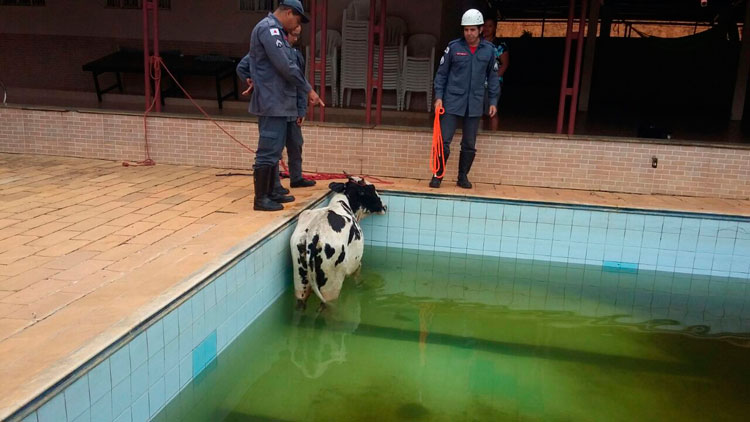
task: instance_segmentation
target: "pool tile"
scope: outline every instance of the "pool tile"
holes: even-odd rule
[[[397,227],[388,227],[387,232],[387,240],[388,244],[393,244],[395,247],[403,243],[403,228]]]
[[[164,378],[165,384],[165,396],[167,400],[171,399],[173,397],[178,393],[180,385],[180,380],[179,365],[178,365],[167,371]]]
[[[518,237],[519,229],[519,222],[511,221],[504,221],[502,227],[502,231],[501,233],[503,237]]]
[[[148,365],[144,363],[133,371],[130,378],[131,384],[131,397],[138,397],[148,391]]]
[[[718,254],[713,256],[712,272],[726,272],[728,273],[731,269],[732,255]]]
[[[438,201],[435,199],[427,198],[423,198],[421,204],[421,215],[437,215],[437,209]]]
[[[567,226],[571,226],[573,221],[573,210],[570,209],[558,208],[555,213],[555,220],[554,224],[557,225]]]
[[[468,244],[468,234],[453,232],[451,238],[451,249],[466,249]]]
[[[486,235],[496,236],[500,236],[502,233],[502,222],[498,220],[485,220],[485,227],[484,231]]]
[[[469,218],[469,228],[468,232],[471,234],[484,234],[484,232],[486,221],[485,219],[475,218]]]
[[[717,254],[730,255],[734,253],[735,239],[733,238],[726,238],[718,237],[717,240],[714,251]]]
[[[371,241],[374,241],[383,242],[387,241],[387,228],[383,226],[374,226],[370,235]]]
[[[604,248],[599,244],[587,244],[586,257],[587,262],[590,261],[598,262],[600,264],[603,259],[604,255]],[[597,265],[599,264],[594,264]]]
[[[536,239],[534,242],[534,255],[537,256],[547,256],[547,257],[551,255],[552,244],[552,240],[540,239]]]
[[[214,283],[210,283],[203,288],[204,294],[205,308],[208,309],[216,305],[216,300],[215,281]]]
[[[501,237],[494,235],[487,235],[484,240],[484,251],[489,252],[500,252],[501,242]]]
[[[112,391],[112,414],[117,416],[130,407],[132,398],[131,391],[131,385],[130,378],[128,377],[114,387]]]
[[[79,416],[90,407],[90,397],[89,392],[88,377],[81,377],[76,381],[64,390],[65,404],[67,417],[69,420],[73,420]]]
[[[537,223],[536,228],[536,234],[535,239],[546,240],[552,240],[554,235],[554,225],[549,223]],[[520,231],[519,236],[520,238]]]
[[[682,232],[679,237],[678,250],[688,252],[695,252],[696,250],[698,239],[698,234],[691,234]]]
[[[92,422],[90,410],[88,408],[78,416],[72,419],[69,419],[73,422]]]
[[[626,230],[637,231],[643,231],[645,226],[645,222],[646,216],[641,214],[630,213],[626,215]]]
[[[397,196],[389,196],[387,199],[388,208],[388,212],[404,212],[405,204],[405,197],[401,196]]]
[[[520,219],[520,213],[521,207],[517,205],[506,205],[503,212],[503,221],[509,221],[518,222]]]
[[[451,241],[451,232],[447,231],[438,230],[436,233],[435,244],[436,247],[450,247]]]
[[[693,268],[697,270],[711,270],[713,262],[713,253],[699,253],[701,252],[695,254]]]
[[[662,250],[676,251],[679,244],[679,234],[671,233],[663,233],[659,245],[659,249]]]
[[[738,238],[735,242],[734,253],[735,255],[744,256],[750,256],[750,239],[742,239]]]
[[[581,260],[585,260],[586,256],[587,244],[583,242],[571,242],[569,249],[569,257],[573,259]]]
[[[637,230],[626,230],[624,235],[623,244],[624,246],[633,247],[641,247],[643,240],[643,231]]]
[[[201,316],[205,313],[205,307],[204,294],[203,290],[199,290],[189,301],[192,308],[193,324]],[[251,278],[247,277],[249,279],[244,282],[246,282]]]
[[[537,224],[529,222],[520,222],[518,236],[522,238],[532,239],[536,239],[536,228]]]
[[[622,258],[621,258],[623,262],[634,263],[638,263],[640,260],[641,247],[625,246],[622,249]]]
[[[534,249],[535,240],[531,238],[519,238],[517,244],[517,253],[522,254],[533,255]]]
[[[677,255],[676,251],[670,250],[660,249],[658,254],[657,263],[657,267],[668,268],[675,268],[676,257]]]
[[[160,350],[164,347],[164,342],[163,321],[159,320],[146,330],[147,345],[149,353],[149,356],[155,353]]]
[[[163,319],[163,323],[164,341],[166,343],[171,341],[177,337],[179,333],[179,319],[177,310],[173,310],[166,315]],[[224,284],[225,288],[227,286]],[[221,278],[224,279],[224,277]]]
[[[664,217],[664,220],[662,229],[662,233],[675,234],[679,234],[681,230],[682,222],[682,218],[678,217]]]
[[[148,422],[149,416],[149,398],[147,393],[145,393],[135,400],[131,408],[132,422]]]
[[[406,245],[419,245],[419,229],[409,229],[405,228],[403,232],[403,243]]]
[[[552,257],[563,258],[567,258],[569,255],[570,242],[566,241],[553,241],[552,245],[551,254]]]
[[[644,232],[654,232],[661,233],[663,228],[664,220],[664,216],[650,215],[646,215],[644,222]]]
[[[412,213],[404,213],[404,222],[403,227],[406,229],[419,229],[420,225],[421,215]]]
[[[691,269],[694,267],[695,257],[695,252],[685,251],[678,251],[676,256],[675,267],[686,269]]]
[[[589,238],[589,228],[582,226],[577,226],[573,225],[571,229],[571,233],[570,240],[573,242],[584,243],[588,242]]]
[[[472,202],[470,206],[470,218],[475,219],[485,219],[487,215],[487,204],[482,202]]]
[[[148,374],[149,384],[153,384],[155,381],[164,376],[165,366],[164,349],[160,349],[160,350],[150,357],[148,361]]]
[[[113,420],[112,405],[112,401],[111,394],[112,393],[108,392],[98,400],[93,403],[91,407],[91,421],[109,421]]]
[[[419,230],[419,246],[435,246],[436,232],[433,230]]]
[[[701,219],[697,218],[682,218],[681,234],[698,235],[700,230],[701,224]]]
[[[534,206],[521,206],[520,217],[520,222],[524,223],[536,223],[538,218],[538,213],[541,208]]]
[[[26,417],[20,422],[38,422],[37,412],[34,412]],[[111,420],[111,417],[110,419],[107,420]]]
[[[464,233],[468,233],[469,223],[469,218],[455,216],[452,218],[451,229],[452,232]]]
[[[613,212],[609,212],[608,218],[608,222],[607,229],[620,229],[624,230],[626,228],[626,224],[627,214]]]
[[[616,228],[608,228],[606,232],[606,237],[605,244],[610,245],[623,246],[624,243],[625,231],[624,229]]]
[[[111,379],[110,358],[97,365],[87,374],[89,387],[89,395],[92,402],[95,402],[107,393],[110,392],[112,387]]]
[[[404,211],[407,213],[413,213],[420,214],[421,210],[421,198],[415,197],[405,197],[405,202]]]
[[[718,238],[725,238],[736,239],[737,235],[739,224],[735,221],[720,221],[719,223]]]
[[[591,227],[588,233],[588,243],[595,244],[602,244],[606,243],[607,228]]]
[[[149,401],[149,413],[151,417],[155,416],[158,411],[165,405],[166,398],[165,387],[165,382],[164,378],[161,378],[153,384],[149,390]]]
[[[436,230],[436,221],[437,217],[434,215],[422,215],[421,218],[420,223],[420,227],[419,225],[420,230]]]
[[[604,250],[603,261],[621,261],[622,257],[623,247],[620,245],[606,244]]]
[[[556,209],[551,207],[539,207],[537,217],[537,223],[554,224],[555,218]]]
[[[468,218],[470,215],[470,202],[464,201],[455,201],[453,207],[453,216],[458,217],[464,217]]]
[[[454,214],[454,202],[451,200],[443,199],[439,199],[438,202],[437,214],[440,216],[447,216],[452,217]]]
[[[571,236],[572,226],[570,225],[565,225],[555,224],[553,231],[553,240],[560,241],[570,241]]]

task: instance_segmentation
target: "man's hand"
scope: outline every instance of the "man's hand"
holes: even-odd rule
[[[244,91],[241,94],[244,96],[250,95],[254,87],[254,85],[252,79],[248,78],[246,78],[246,82],[248,86],[248,88]]]
[[[443,107],[443,103],[442,99],[437,99],[434,105],[436,110],[437,110]]]
[[[297,125],[301,127],[302,126],[305,119],[305,117],[298,117],[296,121]]]
[[[325,105],[321,100],[319,96],[314,90],[310,90],[308,94],[308,98],[311,105],[320,105],[321,107],[325,107]]]
[[[488,112],[490,118],[494,117],[497,113],[497,107],[493,105],[489,107],[489,111]]]

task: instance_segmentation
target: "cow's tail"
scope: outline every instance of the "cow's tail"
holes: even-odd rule
[[[318,236],[314,236],[311,243],[309,243],[308,251],[307,255],[308,265],[308,279],[310,283],[315,294],[318,296],[322,303],[326,303],[325,299],[320,291],[317,281],[317,273],[320,269],[316,264],[316,259],[319,255],[322,249],[318,250],[318,243],[319,239]]]

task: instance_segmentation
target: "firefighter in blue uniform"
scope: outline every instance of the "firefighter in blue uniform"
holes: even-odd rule
[[[434,82],[436,100],[435,108],[444,107],[445,113],[439,118],[444,145],[445,162],[447,162],[450,152],[450,144],[457,128],[459,120],[462,120],[463,131],[459,161],[457,185],[466,189],[473,187],[468,177],[476,152],[476,137],[480,121],[484,111],[485,81],[487,83],[490,108],[488,112],[491,118],[498,112],[496,107],[499,91],[498,71],[494,45],[482,39],[481,30],[484,20],[481,12],[475,9],[470,9],[464,13],[461,23],[465,37],[450,42],[440,61]],[[442,179],[433,174],[429,186],[435,188],[440,187]],[[443,173],[441,168],[437,174]]]
[[[307,112],[307,92],[297,88],[297,119],[293,122],[287,122],[287,134],[286,143],[290,180],[290,187],[296,188],[313,186],[317,183],[313,180],[304,179],[302,173],[302,146],[304,142],[301,128]],[[249,54],[243,57],[236,69],[238,76],[247,83],[247,89],[241,94],[249,96],[254,86],[250,72]],[[273,173],[274,183],[271,196],[276,197],[290,193],[282,185],[279,176],[278,167]],[[288,34],[287,39],[292,48],[297,43],[301,35],[302,27],[301,24]],[[292,52],[299,68],[305,70],[305,63],[304,58],[298,49],[293,48]]]
[[[248,57],[249,73],[252,77],[253,91],[249,107],[249,112],[258,116],[259,141],[253,168],[255,194],[254,199],[254,209],[264,211],[277,211],[283,209],[281,203],[294,201],[293,197],[273,192],[274,183],[278,173],[278,165],[286,140],[288,123],[298,121],[298,89],[306,93],[310,103],[325,106],[305,78],[302,70],[298,65],[292,49],[286,38],[286,34],[307,20],[301,2],[297,0],[281,0],[277,9],[257,24],[252,32]]]

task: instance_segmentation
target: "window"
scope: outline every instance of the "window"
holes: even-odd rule
[[[0,0],[0,6],[45,6],[45,0]]]
[[[131,9],[138,9],[142,8],[142,0],[106,0],[106,7],[110,8]],[[171,10],[171,0],[158,0],[158,5],[159,9],[166,10]]]

